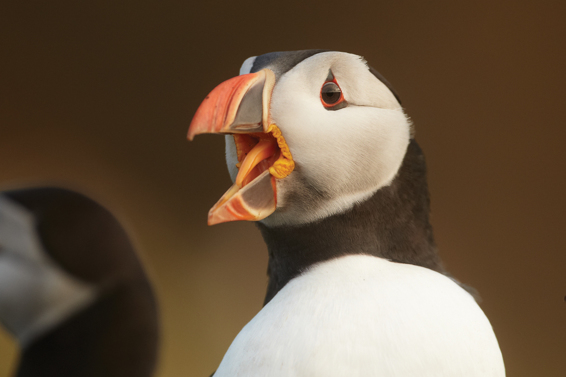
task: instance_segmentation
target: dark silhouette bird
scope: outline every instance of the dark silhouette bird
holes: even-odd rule
[[[21,345],[21,354],[16,373],[17,377],[152,376],[155,368],[157,353],[158,328],[156,303],[152,289],[132,244],[123,228],[112,214],[96,202],[78,193],[59,188],[33,188],[22,190],[2,192],[0,196],[0,320]]]

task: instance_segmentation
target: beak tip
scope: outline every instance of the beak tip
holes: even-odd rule
[[[218,212],[213,210],[215,209],[214,208],[209,212],[208,217],[207,225],[210,226],[216,225],[222,223],[232,221],[234,221],[234,219],[228,219],[222,216],[219,216]]]
[[[194,119],[198,117],[195,115],[189,126],[189,128],[187,134],[187,139],[190,141],[192,141],[196,135],[197,135],[203,132],[197,127],[199,126],[199,122]]]

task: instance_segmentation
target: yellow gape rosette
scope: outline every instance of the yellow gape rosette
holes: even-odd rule
[[[294,170],[295,164],[294,162],[288,146],[279,128],[275,124],[271,124],[268,129],[268,133],[270,133],[274,136],[281,151],[280,156],[269,169],[270,174],[276,178],[279,179],[285,178],[287,176]]]

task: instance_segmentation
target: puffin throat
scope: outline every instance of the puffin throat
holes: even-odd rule
[[[283,179],[293,171],[295,165],[285,140],[277,126],[272,124],[266,133],[232,134],[236,147],[238,162],[236,166],[239,170],[233,185],[209,211],[208,225],[212,225],[228,221],[247,220],[255,221],[263,219],[275,211],[277,203],[277,196],[276,179]]]
[[[272,176],[278,179],[282,179],[289,175],[294,169],[295,164],[287,144],[280,130],[275,124],[271,124],[266,133],[240,134],[232,134],[236,146],[238,162],[236,166],[240,169],[236,181],[237,184],[244,185],[259,176],[263,171],[268,170]]]
[[[429,218],[430,205],[426,174],[426,166],[424,156],[416,141],[411,139],[401,166],[397,175],[390,184],[379,189],[369,198],[355,205],[351,209],[299,226],[269,226],[262,222],[256,224],[260,230],[268,248],[269,258],[268,272],[269,282],[265,303],[269,302],[289,281],[318,263],[348,255],[357,254],[371,255],[399,263],[405,263],[425,267],[441,273],[446,273],[438,255]]]

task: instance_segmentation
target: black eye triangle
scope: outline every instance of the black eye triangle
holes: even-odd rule
[[[329,71],[327,77],[325,81],[328,82],[334,81],[334,76],[331,70],[329,68]]]

